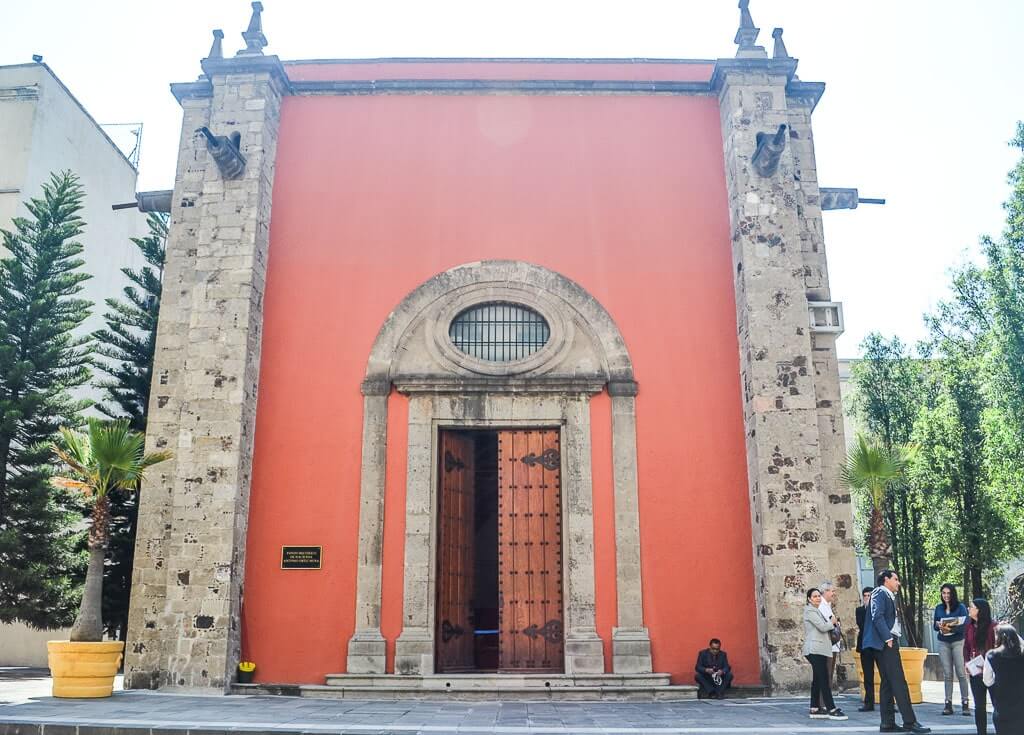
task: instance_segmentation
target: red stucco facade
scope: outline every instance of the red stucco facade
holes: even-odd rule
[[[608,310],[625,339],[638,380],[637,438],[644,619],[650,633],[654,672],[670,672],[674,683],[690,683],[696,654],[713,635],[724,640],[739,684],[760,681],[749,507],[728,209],[718,99],[708,95],[517,95],[303,95],[283,99],[274,184],[242,622],[243,658],[258,661],[258,681],[323,684],[325,674],[345,671],[347,641],[353,633],[363,401],[359,390],[371,346],[387,315],[419,284],[456,265],[488,259],[519,260],[543,266],[576,281]],[[615,539],[612,485],[610,398],[600,393],[590,401],[598,631],[605,643],[609,671],[611,629],[616,623]],[[388,670],[392,672],[394,641],[401,631],[407,397],[392,392],[389,409],[384,535],[382,631],[388,642]],[[631,66],[451,64],[402,65],[304,64],[287,67],[293,80],[400,78],[630,78]],[[322,571],[280,570],[280,548],[287,544],[323,545]],[[709,65],[668,64],[644,69],[643,79],[707,80]]]

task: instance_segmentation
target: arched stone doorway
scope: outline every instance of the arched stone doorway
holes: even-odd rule
[[[650,640],[643,622],[637,496],[635,401],[637,389],[631,361],[619,330],[606,310],[578,284],[543,267],[515,261],[486,261],[459,266],[433,277],[408,295],[384,322],[371,351],[363,384],[364,406],[356,615],[356,630],[349,642],[347,664],[349,674],[384,674],[385,642],[380,630],[383,524],[388,396],[393,388],[409,398],[403,613],[404,628],[396,642],[395,671],[400,674],[428,675],[436,672],[437,629],[438,469],[439,446],[443,431],[546,429],[560,433],[560,460],[565,674],[602,674],[605,670],[603,647],[595,627],[595,611],[589,398],[606,389],[612,400],[612,439],[616,540],[617,625],[613,630],[613,672],[627,674],[651,673]],[[511,304],[542,317],[550,331],[542,346],[518,360],[486,360],[460,350],[449,335],[453,319],[477,305]]]

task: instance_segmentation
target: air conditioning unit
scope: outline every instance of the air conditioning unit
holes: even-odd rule
[[[841,334],[845,329],[841,302],[829,301],[808,301],[811,332]]]

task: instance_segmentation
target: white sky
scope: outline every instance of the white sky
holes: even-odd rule
[[[976,254],[979,235],[1000,233],[1004,217],[1001,204],[1010,191],[1005,178],[1016,158],[1007,144],[1024,112],[1024,57],[1019,35],[1024,25],[1024,3],[1019,0],[752,0],[752,15],[762,31],[759,42],[771,51],[771,28],[782,25],[789,53],[800,59],[800,78],[829,85],[813,119],[821,185],[859,187],[862,196],[887,198],[889,204],[824,214],[833,297],[844,303],[848,331],[839,341],[840,356],[854,356],[865,333],[877,329],[913,342],[925,335],[921,315],[943,297],[949,268]],[[735,54],[736,0],[500,0],[264,0],[264,28],[271,52],[284,59],[395,56],[493,56],[718,58]],[[250,6],[244,0],[0,0],[0,64],[25,63],[38,52],[99,122],[144,122],[139,189],[169,188],[173,181],[181,115],[167,84],[194,79],[209,48],[212,28],[224,28],[226,56],[239,49]]]

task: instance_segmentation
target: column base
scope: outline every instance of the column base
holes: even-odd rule
[[[365,628],[356,630],[348,644],[347,663],[346,667],[349,674],[384,674],[386,665],[386,642],[378,628]]]
[[[435,645],[433,631],[423,628],[410,628],[403,631],[396,641],[395,666],[395,674],[402,675],[428,675],[434,673],[434,657]]]
[[[565,660],[565,674],[604,674],[605,668],[603,642],[595,631],[569,633],[564,640]]]
[[[645,628],[613,628],[612,635],[612,653],[613,657],[612,666],[613,673],[620,674],[644,674],[653,672],[649,631]]]

